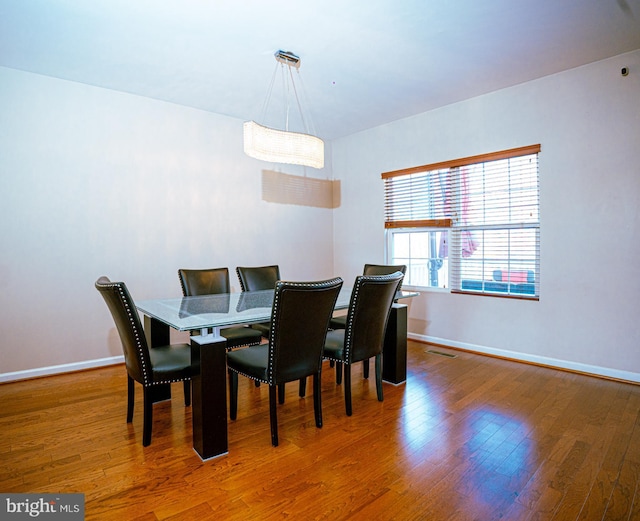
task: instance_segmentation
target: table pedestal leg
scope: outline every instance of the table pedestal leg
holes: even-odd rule
[[[222,337],[214,335],[191,336],[192,381],[192,413],[193,447],[203,460],[228,453],[227,417],[226,378],[226,340]]]
[[[383,351],[383,362],[382,377],[385,381],[396,384],[406,381],[407,367],[407,305],[394,303],[391,310],[386,330]]]

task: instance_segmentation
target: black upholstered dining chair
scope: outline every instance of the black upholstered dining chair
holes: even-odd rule
[[[178,274],[182,291],[184,296],[190,296],[224,294],[230,293],[230,281],[228,268],[199,269],[179,269]],[[244,346],[256,345],[261,343],[262,335],[260,331],[249,327],[237,326],[225,328],[220,331],[220,335],[226,339],[228,349]]]
[[[153,417],[153,406],[152,391],[153,387],[183,381],[185,406],[190,406],[191,353],[189,344],[180,344],[161,346],[149,349],[143,328],[133,300],[124,282],[111,282],[108,278],[103,276],[96,281],[95,286],[104,299],[111,313],[121,340],[128,380],[127,424],[132,422],[134,409],[135,381],[143,385],[143,446],[148,446],[151,442],[151,436]]]
[[[332,330],[328,332],[323,353],[324,358],[335,362],[336,372],[344,370],[344,390],[346,414],[352,416],[351,381],[351,365],[356,362],[368,360],[375,356],[375,370],[377,397],[379,401],[383,401],[382,376],[382,351],[387,323],[394,297],[402,282],[403,275],[400,271],[387,275],[363,275],[356,277],[347,314],[345,329]]]
[[[251,267],[236,267],[236,271],[242,291],[252,291],[269,290],[274,289],[277,281],[280,280],[280,272],[278,264],[269,266]],[[259,331],[267,339],[270,333],[270,322],[252,324],[251,327]]]
[[[400,271],[403,275],[406,274],[406,265],[388,265],[366,264],[364,266],[363,275],[385,275],[394,273]],[[330,326],[331,329],[344,329],[346,322],[346,315],[342,315],[331,318]]]
[[[330,318],[343,282],[339,277],[331,280],[312,282],[297,282],[277,281],[275,288],[272,311],[271,330],[268,343],[227,353],[227,365],[229,370],[230,404],[230,416],[233,421],[237,416],[238,374],[268,384],[271,434],[272,446],[278,446],[278,433],[276,403],[276,388],[283,388],[286,382],[305,379],[309,376],[313,376],[313,390],[315,421],[317,427],[322,427],[322,415],[320,390],[323,348]]]
[[[406,265],[390,265],[364,264],[363,275],[385,275],[394,273],[399,271],[404,275],[406,272]],[[344,329],[346,326],[346,322],[347,314],[332,317],[330,324],[330,329]],[[364,378],[369,378],[369,359],[363,361],[363,374]],[[337,384],[340,384],[342,375],[339,366],[336,373]]]

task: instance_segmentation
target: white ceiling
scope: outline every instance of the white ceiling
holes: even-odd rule
[[[276,63],[272,54],[280,48],[300,55],[306,105],[320,137],[332,139],[461,100],[640,48],[640,0],[178,0],[0,0],[0,65],[161,100],[244,119],[259,119]]]

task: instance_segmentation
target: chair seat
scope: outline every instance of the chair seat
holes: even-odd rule
[[[159,383],[182,380],[190,377],[191,367],[191,347],[187,344],[176,344],[168,346],[162,346],[149,349],[149,356],[151,361],[154,383]]]
[[[242,346],[257,345],[261,343],[262,339],[262,333],[255,329],[248,327],[232,327],[223,329],[220,331],[220,335],[227,340],[227,347],[230,348]]]
[[[328,331],[325,343],[323,355],[324,358],[340,361],[344,361],[344,343],[345,329],[335,329],[337,330]]]
[[[270,330],[272,325],[268,322],[264,322],[266,323],[261,323],[251,324],[251,328],[260,333],[260,335],[266,337],[264,338],[269,338]]]
[[[269,347],[267,343],[259,346],[254,346],[249,349],[245,349],[233,351],[227,353],[227,363],[228,367],[243,375],[263,382],[267,382],[267,375]]]

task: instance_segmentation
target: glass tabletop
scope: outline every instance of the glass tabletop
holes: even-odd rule
[[[223,294],[137,301],[136,306],[139,311],[148,316],[160,321],[177,330],[183,331],[230,326],[240,324],[249,324],[270,321],[274,290],[259,291]],[[349,305],[352,288],[343,286],[338,296],[335,309],[346,309]],[[395,300],[417,296],[417,292],[399,291]]]

